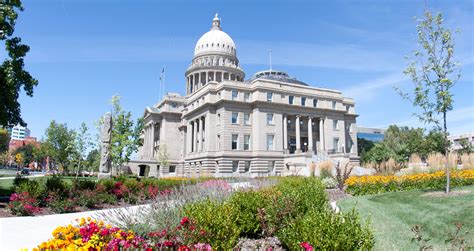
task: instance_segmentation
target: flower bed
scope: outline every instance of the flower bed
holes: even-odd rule
[[[192,187],[212,191],[199,199],[183,204],[179,203],[178,212],[165,219],[158,215],[164,208],[152,207],[150,213],[137,212],[137,217],[127,218],[127,223],[132,219],[132,224],[111,223],[120,228],[108,226],[101,222],[83,221],[77,226],[59,227],[53,234],[53,239],[40,245],[41,250],[68,248],[75,250],[86,247],[90,250],[122,250],[128,248],[156,250],[211,250],[232,250],[242,245],[254,250],[260,246],[248,247],[253,244],[262,245],[274,249],[283,248],[291,250],[311,250],[315,249],[336,250],[370,249],[373,245],[373,235],[367,224],[362,224],[355,211],[337,214],[330,210],[326,194],[320,180],[316,178],[291,177],[279,179],[279,183],[271,187],[267,186],[256,190],[248,189],[234,192],[224,196],[216,195],[216,191],[227,191],[229,184],[224,181],[211,181]],[[174,222],[165,225],[151,224],[154,218]],[[175,216],[179,217],[177,221],[170,220]]]
[[[390,175],[355,176],[349,177],[345,183],[347,187],[346,191],[353,195],[359,195],[374,194],[388,192],[409,190],[416,189],[444,189],[446,182],[446,175],[444,171],[439,171],[432,173],[424,173],[405,175],[400,176]],[[459,186],[474,185],[474,170],[453,170],[451,173],[451,187]]]
[[[206,233],[196,232],[196,228],[188,218],[183,218],[179,225],[170,231],[165,230],[156,232],[151,232],[145,237],[138,236],[132,231],[125,231],[119,228],[107,225],[102,221],[97,221],[89,218],[85,219],[83,218],[75,225],[60,226],[53,231],[53,238],[48,241],[41,243],[35,250],[85,250],[89,251],[94,250],[137,250],[137,249],[150,251],[163,249],[168,250],[181,250],[185,251],[192,250],[201,250],[212,251],[210,245],[201,243],[191,244],[184,244],[191,242],[196,235],[202,235]]]
[[[149,178],[141,179],[126,177],[118,177],[111,179],[96,180],[84,179],[73,180],[68,183],[62,178],[57,176],[53,176],[42,179],[28,179],[19,177],[14,180],[13,192],[10,196],[10,201],[7,207],[8,211],[13,215],[26,216],[49,213],[67,213],[91,209],[112,207],[117,204],[124,205],[133,205],[146,203],[155,199],[159,196],[165,196],[170,193],[172,188],[180,185],[184,182],[195,184],[196,180],[170,179],[153,179]]]

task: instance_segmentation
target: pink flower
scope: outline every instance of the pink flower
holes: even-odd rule
[[[303,242],[299,244],[301,245],[300,246],[304,248],[305,250],[306,251],[313,251],[313,247],[307,242]]]

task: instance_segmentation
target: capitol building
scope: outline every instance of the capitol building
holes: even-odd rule
[[[355,104],[352,99],[344,97],[340,91],[315,87],[296,79],[285,72],[270,69],[258,72],[251,77],[247,77],[239,62],[236,45],[230,36],[222,30],[220,19],[216,15],[212,21],[211,29],[199,38],[196,44],[192,61],[185,73],[186,96],[170,92],[157,104],[146,108],[143,116],[145,125],[143,135],[143,145],[140,149],[137,158],[127,164],[132,172],[140,176],[166,177],[171,176],[212,176],[221,177],[244,176],[253,177],[279,175],[308,175],[311,163],[332,160],[358,163]]]

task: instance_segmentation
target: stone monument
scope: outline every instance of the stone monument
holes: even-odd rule
[[[111,146],[112,122],[112,118],[111,113],[107,112],[103,117],[103,121],[101,129],[101,133],[100,137],[101,143],[101,156],[99,170],[99,178],[111,177]]]

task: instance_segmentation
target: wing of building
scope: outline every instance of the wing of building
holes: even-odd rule
[[[269,70],[259,72],[245,80],[245,74],[239,63],[236,45],[230,36],[223,31],[217,14],[212,21],[211,29],[197,41],[191,64],[185,73],[186,85],[186,96],[172,93],[166,95],[162,101],[144,111],[145,128],[143,136],[144,143],[140,150],[138,158],[128,163],[131,171],[141,176],[191,176],[198,175],[221,176],[258,176],[307,174],[310,163],[330,160],[358,162],[357,152],[355,103],[352,99],[344,97],[340,91],[314,87],[296,79],[281,71]]]

